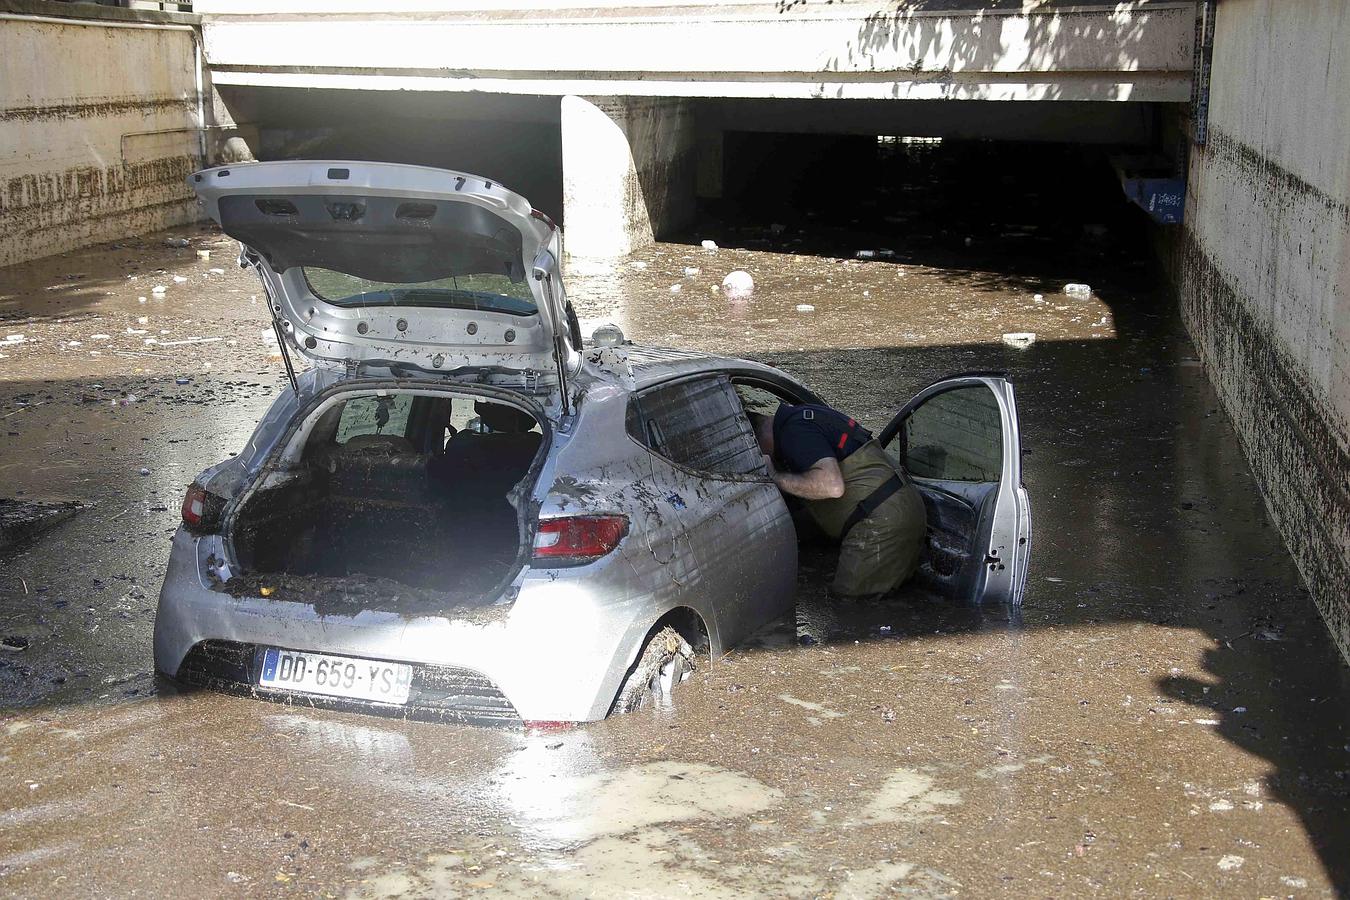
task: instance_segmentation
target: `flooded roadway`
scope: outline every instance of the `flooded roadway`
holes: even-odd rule
[[[521,896],[984,896],[999,892],[1044,895],[1330,895],[1349,886],[1350,683],[1265,512],[1237,442],[1168,302],[1130,260],[1104,252],[1026,268],[978,246],[860,261],[794,242],[792,229],[712,233],[729,250],[661,243],[615,268],[573,268],[570,292],[587,322],[616,320],[635,340],[749,354],[787,369],[875,429],[925,383],[958,370],[1006,368],[1016,381],[1035,522],[1034,568],[1021,614],[911,598],[833,611],[820,646],[797,647],[788,624],[698,673],[669,708],[560,732],[525,735],[294,709],[214,694],[158,692],[149,668],[153,608],[183,488],[202,467],[238,449],[283,379],[260,334],[266,321],[255,281],[234,267],[228,243],[206,230],[184,230],[189,249],[166,248],[161,235],[0,271],[0,340],[0,395],[0,497],[86,501],[79,516],[0,556],[0,636],[27,646],[0,654],[0,892],[13,895],[453,896],[484,891]],[[739,267],[759,285],[749,302],[729,304],[713,287]],[[1098,289],[1093,300],[1071,300],[1059,288],[1082,279]],[[803,606],[812,610],[822,572],[802,573]],[[1036,332],[1028,350],[1004,347],[1002,333]]]

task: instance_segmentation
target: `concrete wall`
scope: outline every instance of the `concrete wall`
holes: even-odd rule
[[[220,84],[285,87],[521,93],[539,95],[877,99],[960,99],[1185,102],[1189,95],[1194,15],[1194,0],[1053,0],[906,0],[902,3],[771,0],[627,0],[617,3],[558,0],[196,0],[193,8],[202,14],[207,49]]]
[[[184,179],[201,162],[195,34],[188,26],[167,24],[168,17],[112,9],[122,18],[34,21],[9,16],[54,11],[69,16],[70,5],[31,3],[0,5],[0,267],[89,244],[184,223],[196,218],[196,207]]]
[[[1343,652],[1350,660],[1350,5],[1340,0],[1224,0],[1218,2],[1207,145],[1192,147],[1185,226],[1176,253],[1176,272],[1184,318],[1245,447],[1272,515]]]
[[[565,251],[571,256],[603,258],[623,255],[692,222],[695,202],[696,146],[693,110],[687,100],[660,98],[585,98],[568,96],[561,100],[561,123]]]

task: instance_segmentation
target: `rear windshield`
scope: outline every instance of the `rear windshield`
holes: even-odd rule
[[[537,312],[537,307],[526,280],[513,281],[507,275],[481,274],[453,276],[432,281],[403,283],[376,281],[324,268],[305,266],[303,272],[312,292],[321,299],[340,307],[402,306],[476,310],[527,316]]]

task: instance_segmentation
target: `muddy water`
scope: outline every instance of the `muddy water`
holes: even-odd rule
[[[182,488],[200,468],[237,449],[282,381],[260,333],[265,323],[254,282],[224,261],[229,247],[208,231],[186,230],[190,248],[165,248],[162,236],[0,271],[0,335],[24,334],[0,349],[0,496],[86,501],[88,509],[0,558],[1,635],[27,638],[27,650],[0,652],[0,892],[16,895],[167,893],[440,896],[486,891],[508,896],[982,896],[992,894],[1325,895],[1347,887],[1348,684],[1262,505],[1233,434],[1167,303],[1132,261],[1095,248],[1015,266],[960,241],[943,254],[857,260],[854,251],[887,249],[880,241],[843,233],[808,248],[797,232],[766,229],[710,234],[730,250],[662,243],[617,266],[574,267],[570,291],[588,325],[613,319],[638,340],[747,354],[782,365],[875,429],[923,384],[956,370],[1006,368],[1016,380],[1035,521],[1034,557],[1027,603],[1020,611],[958,607],[922,596],[832,609],[815,603],[830,561],[808,557],[800,595],[826,640],[801,648],[788,622],[694,675],[672,707],[562,732],[525,735],[294,709],[212,694],[157,691],[149,672],[152,611]],[[758,286],[751,299],[730,303],[716,287],[731,269],[750,271]],[[1098,293],[1084,302],[1059,293],[1067,280],[1092,282]],[[1028,350],[1005,347],[1003,332],[1036,332]]]

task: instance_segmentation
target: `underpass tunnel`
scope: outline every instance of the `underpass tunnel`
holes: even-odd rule
[[[223,86],[218,90],[231,118],[256,130],[250,149],[258,160],[305,159],[346,159],[404,163],[459,170],[493,180],[518,193],[557,222],[563,217],[559,98],[521,95],[439,92],[329,90]]]
[[[769,241],[788,251],[853,256],[856,251],[887,250],[895,259],[1028,276],[1051,269],[1070,274],[1074,266],[1097,268],[1105,258],[1135,270],[1148,258],[1155,221],[1125,194],[1120,173],[1122,163],[1146,159],[1169,175],[1181,167],[1165,153],[1166,110],[1152,104],[898,102],[899,110],[827,102],[836,123],[800,103],[750,105],[720,101],[699,112],[699,233],[733,246]]]

